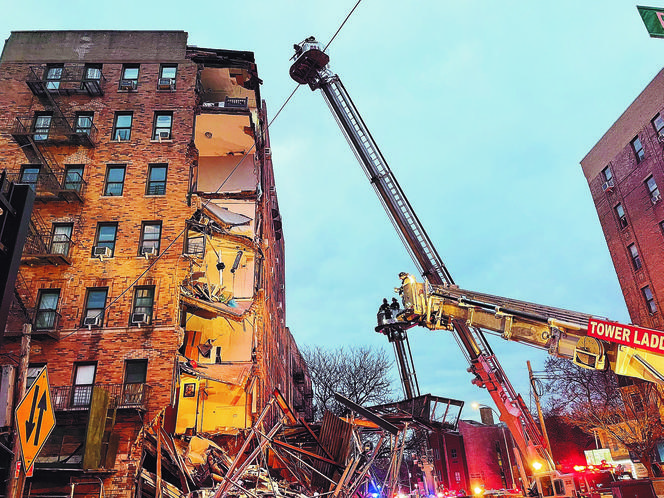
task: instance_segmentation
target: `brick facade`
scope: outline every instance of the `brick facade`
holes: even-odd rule
[[[108,458],[86,470],[103,479],[106,496],[134,496],[144,452],[138,434],[164,412],[166,429],[179,437],[191,436],[206,425],[220,429],[208,437],[229,435],[249,426],[276,386],[303,414],[310,413],[310,381],[297,347],[285,323],[284,247],[267,134],[265,105],[261,102],[253,53],[188,47],[185,32],[14,32],[7,41],[0,64],[0,103],[5,117],[0,136],[0,160],[15,182],[33,182],[37,195],[30,235],[38,250],[26,246],[17,284],[18,301],[14,304],[2,344],[0,364],[16,364],[23,322],[33,322],[31,366],[47,365],[58,427],[37,461],[32,495],[68,491],[69,480],[91,480],[81,474],[83,454],[92,443],[84,437],[88,413],[85,373],[94,373],[93,385],[110,393],[115,419],[101,443]],[[242,188],[226,188],[221,167],[204,169],[205,164],[233,156],[251,163]],[[107,290],[101,324],[86,326],[86,304],[92,310],[90,290]],[[35,129],[20,129],[21,117],[27,116],[32,124],[45,111],[52,116],[48,139]],[[104,245],[103,223],[116,228],[112,257],[95,257],[93,247]],[[118,112],[132,112],[129,140],[115,140]],[[126,90],[120,88],[128,64],[139,68],[136,87]],[[157,112],[169,113],[168,136],[156,138]],[[159,228],[157,255],[143,256],[141,245],[154,246],[154,231],[150,236],[144,224]],[[80,137],[80,113],[93,113],[94,131]],[[85,92],[83,73],[90,67],[102,72],[91,72],[100,91]],[[162,178],[149,178],[153,166],[166,165],[165,188],[152,189]],[[66,167],[83,166],[82,182],[67,183]],[[55,140],[60,115],[70,122],[66,140]],[[48,290],[60,289],[55,308],[39,298]],[[163,65],[177,67],[174,82],[163,84]],[[195,385],[196,407],[192,409],[183,386],[188,383]],[[124,165],[124,179],[119,186],[108,167]],[[72,225],[70,238],[53,235],[55,226]],[[24,171],[25,164],[40,167],[39,179]],[[62,68],[59,81],[51,82],[49,68]],[[200,188],[203,176],[219,188]],[[131,375],[138,376],[141,387],[129,386]],[[79,76],[73,83],[65,80],[73,73]],[[146,323],[131,322],[146,314]]]

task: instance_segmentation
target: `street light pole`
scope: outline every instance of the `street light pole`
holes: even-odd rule
[[[501,430],[504,438],[505,450],[507,454],[508,463],[510,475],[511,483],[511,489],[515,488],[515,483],[513,473],[513,471],[508,443],[505,430],[505,424],[501,422]],[[476,409],[483,408],[489,408],[498,418],[500,421],[500,416],[498,412],[493,408],[487,405],[475,403],[474,402],[471,406]]]

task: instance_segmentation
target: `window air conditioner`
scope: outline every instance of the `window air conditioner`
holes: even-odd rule
[[[142,255],[147,259],[148,259],[157,255],[157,251],[155,247],[142,246],[141,251],[141,255]]]
[[[161,90],[174,90],[175,88],[175,80],[172,78],[159,78],[158,81],[158,89]]]
[[[120,89],[123,90],[127,90],[131,91],[132,90],[136,90],[137,86],[137,82],[134,80],[126,79],[122,79],[120,82]]]
[[[139,326],[148,324],[149,319],[146,313],[133,313],[131,317],[131,321],[133,325],[134,324]]]
[[[93,252],[94,257],[98,257],[99,259],[103,261],[103,258],[109,258],[113,255],[111,249],[105,246],[95,246]]]
[[[83,324],[89,328],[90,330],[93,326],[96,327],[100,326],[101,321],[101,318],[98,314],[97,316],[88,317],[84,318],[84,320]]]
[[[168,140],[171,138],[170,133],[171,132],[165,131],[159,131],[158,134],[158,139],[161,143],[162,140]]]
[[[655,204],[662,200],[661,194],[658,194],[656,195],[651,196],[651,200],[652,204]]]
[[[609,192],[613,191],[614,185],[613,179],[606,181],[602,186],[602,190],[605,192]]]

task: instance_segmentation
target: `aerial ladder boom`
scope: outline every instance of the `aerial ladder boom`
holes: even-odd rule
[[[454,282],[406,197],[338,76],[328,69],[329,58],[320,44],[311,36],[295,47],[294,61],[290,70],[291,77],[300,84],[308,84],[312,90],[320,89],[329,107],[376,192],[391,221],[420,273],[430,284],[442,287],[455,286]],[[506,424],[529,466],[536,460],[549,469],[554,469],[553,461],[545,447],[540,431],[522,399],[513,388],[480,329],[468,326],[464,320],[453,318],[450,325],[470,364],[470,370],[475,376],[474,383],[488,390],[501,415],[500,419]],[[406,327],[414,325],[406,322],[396,323],[392,317],[379,329],[389,337],[396,334],[390,327],[395,326],[404,339]],[[522,481],[527,482],[523,474]]]

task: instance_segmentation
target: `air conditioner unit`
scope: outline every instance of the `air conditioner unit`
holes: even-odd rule
[[[147,314],[145,313],[133,313],[131,317],[131,322],[139,327],[142,325],[147,325],[149,322],[149,318]]]
[[[172,137],[171,136],[170,132],[166,131],[159,131],[158,134],[158,139],[161,143],[162,140],[168,140]]]
[[[161,90],[174,90],[175,88],[175,80],[172,78],[159,78],[158,81],[158,89]]]
[[[614,184],[613,179],[606,181],[602,186],[602,190],[605,192],[612,192],[614,188]]]
[[[113,255],[111,249],[105,246],[95,246],[93,250],[93,255],[103,261],[103,258],[109,258]]]
[[[141,248],[141,254],[147,259],[148,259],[157,255],[157,251],[156,247],[149,247],[145,246]]]
[[[652,204],[655,204],[662,200],[661,194],[658,194],[656,195],[651,196],[651,200]]]
[[[101,318],[98,314],[97,316],[89,317],[84,318],[83,324],[89,328],[87,329],[91,329],[92,327],[96,327],[100,326],[101,322]]]
[[[657,138],[659,143],[662,144],[664,144],[664,134],[662,133],[660,133]]]
[[[122,79],[120,82],[120,89],[123,90],[127,90],[131,91],[132,90],[136,90],[137,86],[137,82],[134,80],[126,79]]]

